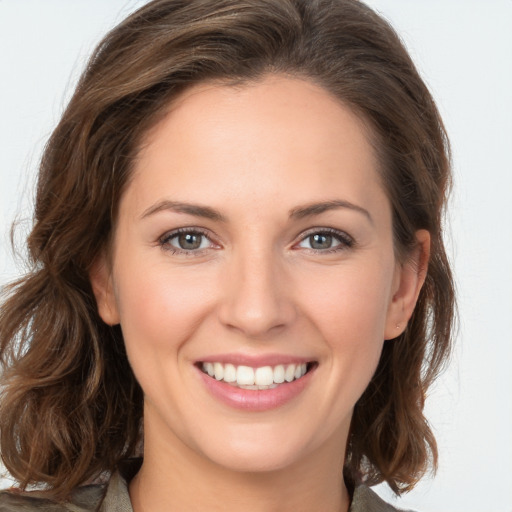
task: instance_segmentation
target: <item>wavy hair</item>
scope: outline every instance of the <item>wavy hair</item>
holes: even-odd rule
[[[427,229],[431,236],[431,255],[425,284],[405,332],[394,340],[386,341],[377,371],[354,410],[345,463],[346,480],[371,484],[386,481],[397,494],[410,489],[437,460],[436,442],[422,411],[427,390],[449,356],[455,303],[452,278],[442,239],[443,214],[450,185],[449,143],[434,101],[392,26],[358,0],[153,0],[126,19],[105,37],[93,54],[60,121],[47,144],[40,164],[33,228],[27,240],[30,272],[4,288],[0,314],[0,360],[3,367],[0,408],[0,446],[3,463],[22,486],[44,482],[50,495],[64,499],[74,487],[106,471],[114,470],[120,460],[134,454],[140,435],[143,395],[128,363],[119,326],[109,327],[100,319],[89,279],[91,264],[110,243],[120,198],[130,176],[142,137],[163,116],[170,102],[183,90],[201,82],[219,80],[229,84],[255,81],[272,72],[314,81],[351,108],[369,126],[379,159],[382,180],[392,206],[396,253],[405,258],[415,244],[415,230]]]

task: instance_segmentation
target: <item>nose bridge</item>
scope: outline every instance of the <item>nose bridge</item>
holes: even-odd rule
[[[251,244],[247,244],[234,250],[228,270],[228,282],[227,291],[221,309],[221,320],[226,325],[239,330],[249,337],[258,337],[263,336],[279,327],[283,327],[293,319],[294,313],[294,307],[287,293],[287,284],[281,259],[269,242],[257,242],[253,240]]]

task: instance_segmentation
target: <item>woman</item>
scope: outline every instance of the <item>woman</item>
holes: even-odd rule
[[[396,493],[409,490],[436,461],[436,443],[422,413],[425,393],[449,353],[454,291],[441,235],[441,219],[450,179],[447,141],[436,107],[394,31],[364,4],[352,0],[156,1],[147,4],[112,31],[98,47],[45,151],[39,174],[34,228],[27,242],[34,269],[7,290],[0,317],[0,336],[4,368],[0,428],[1,458],[23,488],[32,483],[47,484],[42,494],[2,494],[5,509],[21,507],[98,510],[223,510],[237,506],[246,510],[387,510],[368,486],[385,480]],[[110,473],[106,483],[87,484]]]

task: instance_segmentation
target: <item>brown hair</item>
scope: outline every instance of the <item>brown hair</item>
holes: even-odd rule
[[[106,470],[113,470],[120,460],[133,454],[139,437],[142,414],[142,392],[129,366],[119,326],[109,327],[100,320],[88,276],[92,262],[107,247],[116,219],[118,201],[128,180],[141,139],[180,90],[206,80],[222,80],[232,84],[254,81],[269,73],[281,73],[317,82],[351,108],[371,126],[380,159],[383,182],[392,205],[396,254],[406,255],[415,244],[415,230],[427,229],[432,237],[431,254],[426,281],[406,331],[397,338],[386,342],[377,371],[355,408],[347,449],[345,478],[372,484],[385,480],[396,493],[410,489],[437,458],[435,439],[422,412],[427,390],[449,354],[454,307],[453,281],[441,237],[442,216],[450,181],[448,144],[442,123],[432,98],[396,33],[385,21],[358,0],[155,0],[138,10],[107,35],[93,55],[60,122],[47,144],[39,171],[34,227],[27,241],[32,271],[6,288],[0,314],[0,356],[4,368],[0,409],[0,441],[3,463],[22,486],[44,481],[53,497],[65,497],[73,487]]]

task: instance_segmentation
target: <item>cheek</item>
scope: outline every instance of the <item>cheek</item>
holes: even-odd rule
[[[212,299],[211,286],[207,286],[208,280],[202,278],[201,273],[186,273],[164,264],[151,267],[141,265],[138,271],[127,266],[116,278],[116,296],[125,342],[129,351],[154,348],[176,350],[183,342],[187,340],[208,310]]]
[[[382,271],[377,264],[374,271],[369,271],[370,267],[366,267],[364,271],[358,268],[337,272],[331,272],[322,279],[321,275],[316,276],[314,287],[309,287],[309,294],[304,287],[302,295],[308,299],[303,301],[303,311],[319,332],[325,345],[326,359],[330,367],[330,384],[334,392],[325,394],[343,403],[355,403],[368,384],[377,366],[383,347],[388,305],[391,293],[391,273]],[[331,404],[334,411],[337,404]]]
[[[377,264],[372,272],[371,267],[342,269],[338,272],[329,272],[324,275],[317,274],[312,284],[302,283],[301,297],[307,297],[303,302],[304,309],[315,319],[315,323],[325,334],[327,340],[352,340],[356,338],[361,343],[375,339],[382,341],[386,322],[386,316],[391,294],[391,279],[392,271],[382,271]]]

